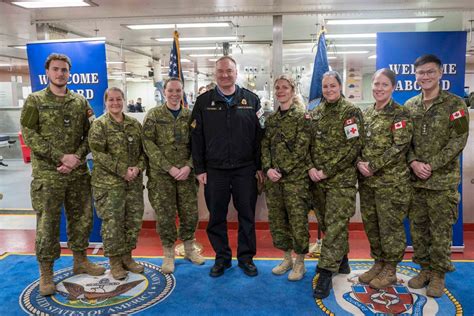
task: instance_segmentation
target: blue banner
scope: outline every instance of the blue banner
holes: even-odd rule
[[[108,86],[107,79],[107,72],[105,42],[105,38],[91,38],[93,39],[61,40],[32,42],[27,44],[27,51],[31,84],[33,92],[41,90],[47,87],[48,82],[45,70],[45,62],[48,56],[52,53],[58,53],[67,55],[71,60],[72,66],[70,70],[70,79],[67,86],[71,90],[84,96],[93,108],[96,117],[100,116],[104,111],[104,106],[103,99],[104,93]],[[102,241],[100,234],[101,221],[97,216],[94,209],[94,226],[90,237],[90,241],[96,243],[101,243]],[[66,225],[64,210],[61,215],[60,242],[67,242]]]
[[[91,39],[70,40],[50,41],[40,41],[27,44],[27,51],[32,92],[44,89],[48,84],[44,65],[47,58],[51,53],[59,53],[67,55],[71,60],[72,64],[68,88],[77,93],[81,94],[88,100],[92,107],[96,116],[100,116],[104,111],[103,96],[108,85],[107,80],[107,75],[105,39],[101,38],[95,38]]]
[[[466,43],[467,35],[465,31],[458,31],[456,32],[407,32],[377,33],[376,68],[391,68],[397,75],[397,83],[396,90],[393,95],[394,99],[400,104],[404,104],[405,101],[421,92],[420,88],[416,82],[413,64],[417,57],[427,54],[433,54],[440,58],[443,64],[443,76],[440,83],[443,90],[447,90],[462,97],[464,96],[464,89],[466,53]]]
[[[377,55],[376,68],[391,68],[397,75],[397,85],[393,97],[398,103],[403,104],[410,98],[422,92],[415,80],[415,72],[413,64],[417,57],[427,54],[433,54],[440,58],[443,65],[443,75],[440,81],[441,88],[462,97],[464,96],[464,90],[466,54],[466,46],[467,34],[464,30],[454,32],[407,32],[377,33]],[[464,246],[463,237],[462,184],[462,179],[459,188],[461,195],[461,201],[459,204],[459,217],[453,229],[453,246],[460,247]],[[411,244],[411,239],[409,234],[408,227],[406,227],[408,244]]]

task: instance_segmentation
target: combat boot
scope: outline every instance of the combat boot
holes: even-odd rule
[[[305,264],[304,263],[304,259],[305,255],[303,254],[297,254],[295,261],[293,265],[293,269],[291,271],[288,276],[288,280],[291,281],[296,281],[301,280],[306,272]]]
[[[124,255],[123,254],[122,259],[123,267],[127,270],[133,273],[143,273],[144,271],[144,266],[136,262],[132,257],[131,253],[128,253]]]
[[[377,289],[381,289],[397,283],[396,269],[396,265],[386,262],[388,263],[385,263],[381,272],[374,278],[370,281],[369,286],[372,288]]]
[[[416,289],[420,289],[424,287],[430,283],[431,273],[431,271],[427,268],[422,267],[422,269],[415,277],[411,278],[408,282],[408,286],[411,288]]]
[[[426,295],[430,297],[438,298],[442,296],[444,291],[445,285],[445,274],[441,272],[433,271],[431,273],[430,281],[427,288]]]
[[[351,269],[349,264],[349,260],[347,254],[343,256],[343,258],[340,265],[338,272],[338,273],[343,274],[349,274],[351,273]]]
[[[380,261],[376,260],[373,266],[367,271],[361,274],[358,278],[359,282],[363,283],[368,284],[379,274],[382,272],[384,265],[383,261]]]
[[[53,268],[54,262],[52,261],[41,261],[39,262],[40,270],[40,276],[39,291],[41,296],[49,296],[54,294],[56,290],[56,287],[53,280]]]
[[[272,269],[272,273],[276,275],[282,275],[293,268],[293,262],[291,254],[291,250],[287,251],[286,250],[283,261],[281,262],[276,266]]]
[[[192,240],[183,241],[185,253],[184,258],[190,261],[195,264],[200,265],[204,264],[206,262],[205,261],[204,257],[199,254],[196,250],[194,246],[194,241]]]
[[[114,279],[118,280],[122,280],[126,278],[128,274],[128,273],[124,268],[122,262],[122,256],[111,256],[113,257],[109,257],[110,269],[110,271]]]
[[[163,247],[164,256],[162,266],[162,272],[166,274],[173,273],[175,268],[174,264],[175,258],[174,250],[174,246],[172,247]]]
[[[73,251],[73,260],[74,258],[73,273],[76,274],[81,274],[83,273],[88,274],[92,276],[97,276],[102,275],[105,273],[106,269],[103,267],[99,265],[94,264],[88,260],[85,249],[84,251]]]
[[[318,267],[318,277],[316,285],[313,292],[313,297],[319,299],[323,299],[329,296],[331,288],[332,288],[332,272]]]

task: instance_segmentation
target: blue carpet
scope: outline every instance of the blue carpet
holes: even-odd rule
[[[379,315],[366,308],[349,295],[354,274],[336,276],[334,289],[328,299],[315,301],[312,297],[312,282],[316,261],[307,261],[306,265],[308,272],[303,280],[296,282],[287,281],[287,276],[273,276],[270,269],[279,261],[271,260],[255,260],[259,270],[259,276],[252,278],[243,274],[234,260],[233,265],[221,278],[210,278],[208,273],[213,261],[209,259],[203,267],[194,265],[179,258],[176,263],[176,270],[173,276],[163,275],[158,267],[163,259],[157,258],[141,258],[137,260],[147,263],[145,276],[131,275],[126,281],[134,288],[128,292],[120,282],[100,277],[85,279],[71,275],[72,256],[62,256],[55,264],[55,283],[65,280],[58,289],[62,292],[47,300],[38,295],[37,281],[39,276],[37,264],[34,256],[11,254],[0,258],[0,315],[23,315],[40,311],[53,315],[72,315],[71,306],[77,306],[76,315],[105,315],[117,313],[144,315],[227,315],[231,314],[260,315],[327,315],[331,313],[338,315]],[[474,267],[473,262],[455,262],[456,271],[447,276],[447,293],[440,299],[428,299],[420,293],[413,293],[413,307],[405,314],[474,315],[474,303],[472,299],[473,277],[469,276]],[[404,262],[398,272],[401,283],[414,273],[414,266],[408,262]],[[355,272],[369,268],[368,263],[363,261],[351,261],[351,266]],[[107,297],[107,289],[113,289],[118,294],[116,298]],[[91,257],[93,261],[108,265],[103,257]]]

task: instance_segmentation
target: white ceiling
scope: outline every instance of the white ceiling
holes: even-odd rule
[[[337,18],[401,17],[436,16],[441,17],[436,21],[428,24],[371,26],[326,26],[328,34],[347,33],[361,33],[383,31],[444,31],[469,30],[472,26],[469,21],[474,19],[474,1],[452,0],[413,1],[391,0],[370,1],[358,0],[347,1],[333,0],[318,1],[278,0],[236,0],[232,1],[216,0],[162,0],[158,1],[118,0],[95,0],[96,6],[81,8],[39,9],[30,10],[17,7],[5,1],[0,1],[0,63],[8,62],[26,71],[26,51],[10,47],[14,45],[23,45],[30,41],[37,40],[37,24],[46,23],[54,28],[51,37],[105,37],[109,44],[107,53],[109,61],[121,59],[119,45],[123,45],[123,57],[126,61],[126,70],[138,75],[146,75],[153,57],[160,59],[163,65],[167,65],[171,43],[160,43],[151,38],[162,37],[171,37],[173,30],[148,30],[132,31],[122,25],[127,24],[231,21],[235,27],[221,28],[183,29],[179,31],[182,37],[239,35],[242,39],[239,43],[243,50],[233,48],[233,54],[242,67],[251,66],[259,67],[259,71],[269,72],[270,66],[273,22],[272,15],[283,15],[283,38],[285,46],[283,63],[289,67],[309,65],[315,57],[311,54],[311,44],[306,44],[306,49],[298,56],[290,51],[298,45],[288,43],[297,41],[311,42],[320,25],[327,19]],[[209,57],[196,59],[187,57],[197,63],[198,71],[210,74],[213,63],[208,61]],[[365,66],[373,68],[374,60],[366,58],[375,52],[375,47],[369,47],[370,53],[350,58],[358,60]],[[374,43],[374,40],[339,40],[335,43]],[[330,61],[335,66],[342,64],[342,57]],[[185,69],[194,70],[194,63],[182,64]],[[474,62],[474,57],[469,57],[469,62]],[[189,46],[182,41],[181,46]],[[212,47],[216,43],[206,43]],[[474,47],[471,42],[467,46]],[[213,49],[207,53],[214,53]]]

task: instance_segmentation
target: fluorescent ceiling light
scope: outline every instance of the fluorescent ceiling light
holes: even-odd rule
[[[19,49],[26,50],[26,45],[10,45],[7,47]]]
[[[213,59],[209,59],[207,60],[211,62],[215,62],[219,59],[217,58],[211,58]]]
[[[121,75],[126,74],[130,74],[133,72],[127,71],[123,72],[112,72],[111,75]]]
[[[207,28],[226,27],[230,27],[232,26],[231,22],[208,22],[204,23],[184,23],[170,24],[172,23],[166,24],[144,24],[124,25],[128,28],[134,30],[139,30],[160,29],[164,29],[187,28]]]
[[[327,59],[337,59],[337,56],[328,56]]]
[[[198,47],[180,47],[180,50],[183,51],[190,51],[207,50],[222,50],[222,47],[210,46],[204,46],[200,47],[196,46]]]
[[[345,47],[376,47],[376,46],[375,42],[374,44],[338,44],[330,45],[328,46]]]
[[[364,51],[330,51],[326,53],[329,55],[336,54],[340,55],[338,54],[365,54],[370,52],[366,50]]]
[[[376,55],[372,55],[367,58],[369,59],[376,59]]]
[[[325,37],[328,39],[339,39],[344,38],[348,39],[355,38],[376,38],[376,33],[354,33],[350,34],[327,34]]]
[[[214,57],[219,54],[191,54],[188,56],[193,57]]]
[[[43,0],[39,1],[20,1],[10,2],[14,5],[29,9],[44,8],[49,8],[72,7],[80,7],[91,6],[90,4],[82,0]]]
[[[107,61],[106,63],[110,65],[113,64],[122,64],[125,62],[121,61]]]
[[[12,65],[13,64],[1,63],[0,62],[0,67],[11,67]]]
[[[238,40],[238,36],[222,36],[220,37],[185,37],[179,38],[179,42],[184,42],[189,41],[187,42],[198,41],[234,41]],[[159,42],[173,42],[174,38],[155,38],[153,39]]]
[[[181,58],[180,62],[181,60],[181,63],[189,63],[192,61],[190,60],[185,58]]]
[[[356,25],[377,24],[399,24],[422,23],[429,23],[435,21],[440,17],[423,17],[421,18],[395,18],[373,19],[343,19],[327,20],[327,25]]]
[[[468,57],[473,56],[471,54],[467,54],[464,56]]]

